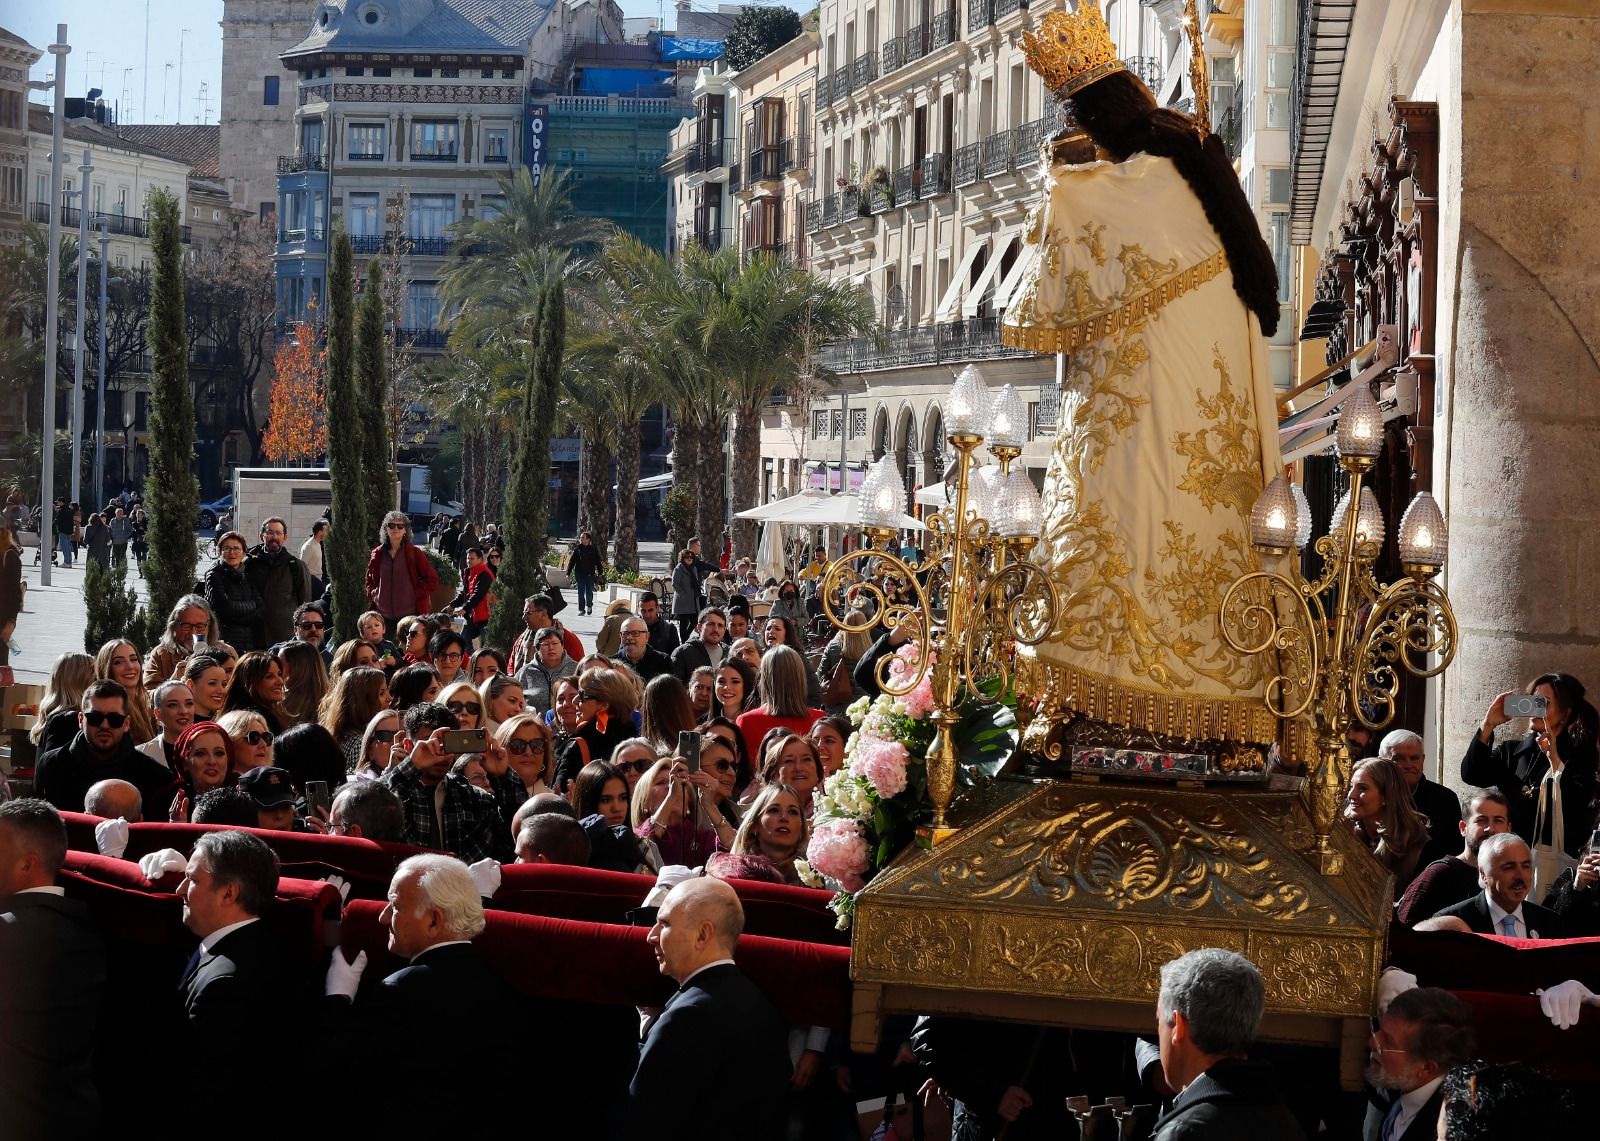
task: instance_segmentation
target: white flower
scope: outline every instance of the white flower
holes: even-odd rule
[[[825,886],[823,877],[813,869],[805,859],[797,858],[794,862],[794,867],[799,878],[807,885],[814,888],[821,888]]]

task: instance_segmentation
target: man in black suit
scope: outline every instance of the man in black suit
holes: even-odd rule
[[[1452,790],[1427,778],[1424,772],[1426,761],[1424,742],[1418,734],[1406,729],[1395,729],[1383,738],[1379,748],[1379,758],[1393,760],[1403,777],[1416,809],[1428,818],[1430,835],[1434,841],[1447,848],[1454,841],[1462,814],[1460,801]]]
[[[137,751],[129,732],[126,689],[114,680],[98,680],[87,687],[80,702],[79,732],[68,745],[46,752],[37,762],[34,784],[35,793],[62,811],[82,812],[89,789],[102,780],[119,779],[136,786],[145,805],[167,805],[177,781],[168,767]]]
[[[65,826],[55,809],[39,798],[0,803],[0,1134],[20,1140],[97,1136],[101,1123],[100,1102],[91,1071],[98,1010],[106,978],[106,948],[83,903],[68,899],[54,881],[65,859],[68,844]]]
[[[1564,923],[1557,913],[1525,900],[1533,884],[1533,863],[1530,849],[1516,833],[1507,832],[1492,836],[1481,844],[1479,850],[1479,878],[1484,890],[1462,902],[1443,909],[1425,926],[1419,925],[1418,930],[1451,929],[1532,939],[1556,939],[1565,937]],[[1437,923],[1441,920],[1455,920],[1451,923]]]
[[[648,1136],[654,1141],[741,1139],[781,1137],[791,1071],[785,1026],[774,1007],[732,961],[743,923],[742,907],[735,890],[720,880],[695,878],[675,886],[663,903],[649,937],[661,971],[677,981],[680,987],[648,1031],[629,1090],[628,1136]]]
[[[356,998],[368,960],[364,951],[349,963],[341,950],[334,950],[325,983],[326,1011],[333,1055],[346,1065],[366,1057],[374,1082],[393,1082],[392,1056],[372,1049],[371,1043],[414,1044],[469,1050],[486,1059],[511,1057],[511,1028],[517,1025],[512,992],[484,962],[471,941],[484,931],[486,922],[479,889],[465,863],[443,853],[409,857],[395,870],[382,919],[389,929],[388,950],[410,962]],[[385,1098],[379,1113],[410,1136],[447,1130],[464,1136],[491,1130],[505,1109],[496,1099],[464,1096],[462,1087],[451,1081],[421,1081]]]
[[[259,1044],[270,1028],[288,1019],[284,1004],[290,995],[285,979],[283,950],[261,917],[275,896],[279,877],[278,858],[262,840],[241,830],[204,833],[196,842],[177,893],[183,903],[183,923],[202,940],[180,984],[189,1040],[196,1043],[220,1044],[248,1039]]]
[[[1445,1073],[1474,1056],[1472,1008],[1445,989],[1419,987],[1397,994],[1380,1019],[1378,1028],[1371,1037],[1366,1079],[1370,1087],[1363,1141],[1431,1141],[1436,1135]]]

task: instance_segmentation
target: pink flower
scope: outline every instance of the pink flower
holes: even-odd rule
[[[850,762],[850,773],[867,781],[880,798],[894,797],[906,788],[906,766],[909,758],[906,748],[898,742],[879,738],[864,738]]]
[[[813,869],[838,882],[844,890],[851,892],[859,891],[865,884],[864,876],[869,869],[869,858],[865,837],[858,822],[839,818],[820,821],[815,827],[808,844],[806,859]]]
[[[908,715],[920,720],[930,715],[934,708],[933,700],[931,671],[918,685],[908,692],[900,696],[899,700],[905,707]]]

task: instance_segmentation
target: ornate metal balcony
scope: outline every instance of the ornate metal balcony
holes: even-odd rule
[[[887,75],[897,70],[907,62],[903,55],[903,46],[900,37],[894,37],[883,43],[880,54],[882,74]],[[821,99],[819,95],[819,104]]]
[[[851,75],[848,67],[843,67],[832,73],[830,87],[831,101],[836,102],[848,97],[852,90]]]
[[[901,38],[903,62],[908,64],[921,58],[927,53],[927,25],[920,24],[906,31]]]
[[[917,189],[920,179],[920,171],[916,165],[907,165],[898,168],[893,172],[892,179],[895,203],[902,206],[918,199]]]
[[[805,233],[816,233],[822,226],[826,200],[808,203],[806,208],[805,223]]]
[[[979,29],[993,23],[995,19],[995,12],[996,0],[968,0],[967,11],[967,26],[969,30]]]
[[[816,81],[816,103],[819,108],[830,103],[831,89],[831,80],[830,76],[819,74]]]
[[[817,364],[838,373],[850,373],[938,363],[958,363],[971,360],[1032,356],[1036,354],[1004,345],[1000,338],[1000,317],[993,316],[951,323],[883,330],[876,336],[865,336],[827,343],[819,348],[815,358]]]
[[[327,156],[325,152],[296,150],[292,155],[278,155],[277,168],[279,174],[295,173],[305,171],[323,171],[327,169]]]
[[[876,49],[872,49],[854,60],[852,68],[852,89],[858,91],[863,89],[878,77],[878,62]]]
[[[685,170],[690,173],[697,173],[714,170],[724,165],[725,139],[717,139],[697,142],[691,145],[686,157]]]
[[[1142,56],[1125,57],[1123,61],[1130,71],[1139,76],[1153,93],[1158,91],[1161,86],[1163,74],[1162,62],[1158,57]]]
[[[952,7],[935,15],[929,27],[928,51],[932,52],[957,41],[960,36],[959,18],[956,9]]]
[[[976,142],[962,146],[954,154],[952,186],[959,188],[974,184],[978,180],[983,148],[982,144]]]
[[[922,162],[919,191],[919,198],[926,199],[950,192],[951,186],[950,171],[947,157],[942,153],[933,153],[924,157]]]
[[[997,22],[1005,17],[1028,7],[1027,0],[994,0],[994,20]]]
[[[982,141],[981,173],[985,178],[1010,170],[1012,157],[1010,131],[1001,131],[990,135]]]
[[[1044,120],[1038,119],[1011,129],[1011,150],[1013,158],[1013,165],[1018,169],[1036,164],[1040,157],[1040,145],[1044,127]]]

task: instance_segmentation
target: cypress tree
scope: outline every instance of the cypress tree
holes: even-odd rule
[[[328,275],[327,414],[332,526],[325,541],[325,574],[332,582],[334,641],[341,642],[358,637],[357,620],[366,607],[364,580],[368,532],[364,522],[368,507],[368,462],[353,364],[353,278],[351,241],[341,224],[334,232]]]
[[[550,463],[550,432],[555,419],[564,349],[565,309],[563,283],[558,279],[541,287],[536,307],[535,328],[523,398],[522,420],[504,519],[505,552],[496,592],[497,600],[485,638],[485,643],[509,647],[521,630],[522,599],[542,589],[545,582],[542,561],[547,546],[548,486]]]
[[[362,425],[362,443],[367,469],[368,504],[362,520],[362,533],[370,540],[379,530],[384,515],[391,509],[395,472],[390,463],[391,454],[387,423],[388,387],[385,368],[386,352],[385,319],[382,294],[382,266],[376,258],[369,262],[365,286],[356,316],[357,325],[355,366],[358,414]]]
[[[185,322],[178,199],[164,190],[156,190],[149,196],[149,231],[154,258],[148,332],[152,358],[149,410],[150,441],[145,489],[149,551],[144,572],[148,587],[148,613],[152,625],[160,626],[178,599],[194,587],[197,557],[194,524],[198,502],[198,481],[191,468],[195,455],[195,414],[187,373],[188,340]]]

